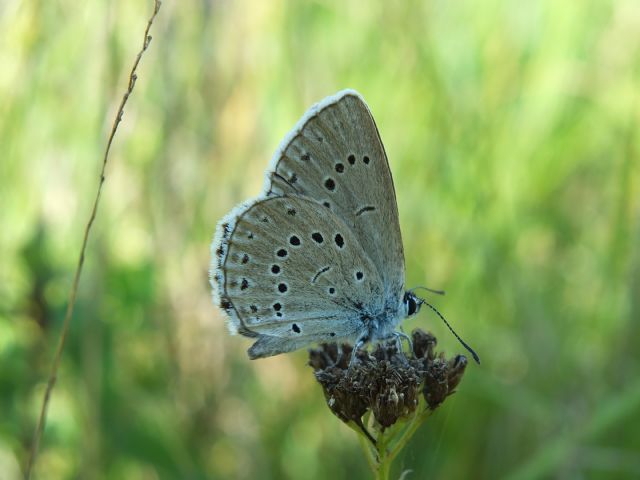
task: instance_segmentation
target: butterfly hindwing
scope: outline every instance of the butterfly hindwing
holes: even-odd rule
[[[354,340],[366,329],[369,313],[380,311],[384,297],[382,279],[350,227],[338,216],[316,201],[302,197],[286,195],[261,198],[250,204],[240,207],[219,224],[214,247],[214,263],[212,273],[219,304],[229,315],[230,330],[258,339],[250,351],[251,358],[273,355],[293,350],[315,341]]]

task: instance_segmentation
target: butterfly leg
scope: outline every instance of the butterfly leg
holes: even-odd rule
[[[398,352],[402,352],[401,338],[404,338],[407,342],[409,346],[410,351],[412,355],[414,351],[411,337],[404,332],[402,331],[396,331],[395,330],[394,335],[398,344]]]
[[[356,355],[358,351],[359,350],[366,344],[368,340],[368,336],[364,336],[357,340],[353,348],[350,361],[349,364],[349,370],[351,369],[355,362],[357,355]]]
[[[336,359],[333,365],[336,366],[340,364],[343,358],[343,351],[342,344],[338,343],[337,344],[337,354]]]
[[[403,351],[402,342],[400,334],[398,332],[394,332],[394,336],[396,347],[398,354],[401,354]]]

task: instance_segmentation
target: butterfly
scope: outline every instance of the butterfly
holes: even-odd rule
[[[387,157],[374,119],[362,96],[354,90],[343,90],[311,107],[282,142],[268,167],[262,194],[236,207],[219,222],[213,242],[210,275],[215,303],[226,313],[229,332],[256,339],[247,352],[251,359],[271,356],[295,350],[316,342],[350,342],[358,349],[366,344],[406,336],[398,329],[403,320],[416,314],[425,302],[411,291],[404,290],[405,266],[395,189]]]

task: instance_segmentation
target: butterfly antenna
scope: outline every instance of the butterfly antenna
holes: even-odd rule
[[[422,302],[433,310],[443,321],[452,333],[462,345],[473,357],[477,364],[480,364],[480,359],[476,352],[465,342],[461,338],[454,330],[441,313],[432,305],[425,301]]]
[[[430,292],[436,294],[441,295],[445,295],[445,291],[443,290],[437,290],[433,289],[423,286],[419,286],[415,287],[408,291],[412,292],[417,289],[422,289]]]

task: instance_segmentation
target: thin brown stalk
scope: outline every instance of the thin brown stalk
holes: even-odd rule
[[[97,189],[89,219],[84,230],[82,245],[69,296],[62,328],[53,360],[38,420],[35,431],[29,458],[24,477],[29,480],[35,464],[40,442],[45,426],[48,407],[52,392],[57,379],[57,372],[59,367],[76,301],[79,283],[83,266],[89,237],[97,212],[105,179],[105,173],[112,144],[123,115],[125,107],[137,81],[137,68],[152,39],[149,33],[161,6],[161,0],[154,0],[154,8],[145,28],[143,44],[137,55],[130,71],[127,88],[120,102],[107,142],[102,161],[102,165]]]

